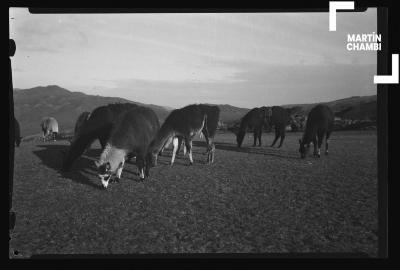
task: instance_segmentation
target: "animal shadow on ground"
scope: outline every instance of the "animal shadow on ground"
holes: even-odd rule
[[[97,189],[102,189],[101,185],[96,184],[83,173],[85,173],[97,176],[94,161],[89,158],[97,159],[101,153],[101,149],[91,149],[87,150],[84,154],[75,161],[70,171],[66,172],[61,171],[61,168],[64,154],[62,153],[68,151],[69,145],[44,144],[36,146],[42,149],[32,152],[40,158],[44,165],[57,171],[64,178],[66,178],[78,183],[88,185]]]
[[[216,150],[221,150],[239,152],[243,153],[256,154],[264,155],[290,159],[300,159],[300,157],[293,154],[296,154],[294,153],[282,150],[282,149],[270,147],[266,148],[264,146],[260,147],[256,146],[257,147],[243,147],[243,145],[240,149],[237,145],[228,143],[218,142],[214,142]],[[193,145],[195,146],[202,147],[206,148],[206,144],[205,142],[197,141],[193,141]]]

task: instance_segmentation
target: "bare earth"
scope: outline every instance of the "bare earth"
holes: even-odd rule
[[[205,148],[202,139],[194,143],[194,166],[188,166],[189,160],[180,153],[173,167],[168,166],[171,150],[166,151],[156,167],[150,171],[150,178],[140,183],[134,160],[126,165],[120,182],[111,184],[107,190],[102,190],[93,161],[100,156],[99,143],[94,143],[89,151],[77,161],[71,173],[63,174],[59,171],[62,158],[60,151],[68,148],[68,143],[64,141],[45,143],[31,141],[23,143],[15,151],[13,209],[16,213],[16,224],[11,236],[9,253],[12,258],[27,257],[33,254],[104,254],[171,253],[227,253],[360,252],[377,257],[378,240],[377,235],[377,137],[375,131],[358,131],[354,132],[334,132],[330,139],[330,156],[322,155],[320,159],[310,156],[304,160],[300,159],[298,148],[299,133],[288,133],[282,149],[267,147],[273,140],[272,134],[263,134],[263,147],[251,147],[253,139],[246,135],[242,150],[236,147],[234,134],[230,133],[216,135],[216,162],[210,166],[206,164]]]

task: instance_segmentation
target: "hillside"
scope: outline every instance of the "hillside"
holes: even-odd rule
[[[95,95],[89,95],[79,92],[73,92],[55,85],[51,85],[44,87],[37,87],[29,89],[14,89],[14,106],[15,116],[20,123],[22,136],[41,133],[40,122],[43,117],[48,116],[54,116],[58,121],[62,132],[68,132],[73,130],[76,120],[80,113],[87,111],[91,111],[97,107],[111,103],[128,102],[152,108],[156,113],[162,123],[173,108],[160,106],[149,104],[144,104],[117,97],[106,97]],[[377,95],[372,96],[352,97],[333,101],[325,103],[334,110],[334,112],[347,119],[355,119],[360,120],[365,119],[376,120],[376,103]],[[216,104],[220,109],[220,120],[224,123],[230,125],[240,120],[251,108],[241,108],[225,104]],[[296,113],[306,115],[317,103],[312,104],[298,104],[282,105],[287,108],[297,107]]]
[[[219,105],[220,104],[217,105],[220,109],[220,120],[225,123],[229,123],[228,124],[238,121],[237,120],[242,118],[250,109],[245,108],[241,108],[233,106],[227,104]],[[216,105],[217,104],[214,104],[212,105]]]
[[[348,119],[357,120],[362,120],[367,119],[372,120],[376,120],[377,110],[377,98],[376,94],[371,96],[358,96],[341,99],[324,103],[327,105],[335,112],[336,116]],[[240,119],[251,109],[245,108],[240,108],[229,105],[217,105],[220,107],[221,111],[220,119],[225,123],[227,123],[229,126],[240,121]],[[282,107],[287,108],[294,108],[294,114],[307,115],[312,108],[317,105],[322,103],[300,104],[295,104],[281,105]]]
[[[355,96],[347,98],[324,103],[332,109],[337,115],[343,118],[355,120],[361,120],[365,119],[376,120],[377,110],[377,95],[372,95],[370,96]],[[312,108],[318,104],[322,104],[321,103],[303,104],[296,104],[284,105],[281,107],[289,108],[298,107],[297,113],[306,115]]]
[[[21,89],[13,91],[14,97],[14,110],[16,119],[20,122],[22,136],[40,133],[40,122],[43,117],[47,116],[51,116],[56,118],[59,124],[61,132],[73,130],[76,120],[81,113],[85,111],[91,111],[97,107],[111,103],[123,103],[127,102],[145,106],[152,108],[161,120],[165,119],[169,112],[168,110],[160,106],[139,103],[120,98],[112,97],[105,97],[85,94],[80,92],[72,92],[58,86],[52,85],[44,87],[37,87],[29,89]]]

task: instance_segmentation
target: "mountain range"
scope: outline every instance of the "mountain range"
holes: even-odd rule
[[[60,132],[70,132],[74,129],[75,121],[82,112],[87,111],[91,111],[97,107],[111,103],[123,103],[127,102],[149,107],[155,111],[162,123],[173,108],[160,106],[151,104],[145,104],[117,97],[107,97],[95,95],[88,95],[81,92],[73,92],[56,85],[51,85],[47,86],[41,86],[28,89],[14,89],[14,113],[16,118],[20,124],[22,136],[41,133],[40,125],[41,119],[47,116],[51,116],[56,118],[59,124]],[[338,113],[342,113],[341,117],[360,119],[367,118],[372,119],[376,118],[376,95],[372,96],[352,97],[325,103]],[[238,121],[251,109],[249,108],[241,108],[225,104],[217,104],[221,111],[220,116],[220,120],[228,125]],[[307,114],[312,107],[317,104],[290,104],[282,107],[296,107],[296,113],[303,114]]]

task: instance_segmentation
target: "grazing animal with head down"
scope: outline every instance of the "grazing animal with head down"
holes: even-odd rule
[[[102,182],[103,187],[107,188],[110,178],[115,175],[120,179],[124,164],[126,158],[130,155],[136,156],[136,162],[141,180],[149,176],[149,172],[150,160],[146,160],[148,147],[155,136],[160,127],[158,118],[154,111],[145,107],[137,107],[119,115],[111,131],[111,134],[101,155],[98,161],[94,161],[99,171],[99,176]]]
[[[14,125],[15,131],[14,136],[15,142],[15,146],[19,147],[22,138],[20,132],[20,126],[17,120],[14,117]]]
[[[202,132],[207,142],[207,163],[213,163],[214,159],[215,146],[213,141],[215,136],[219,119],[220,109],[216,106],[201,104],[195,104],[193,105],[189,105],[180,109],[173,110],[166,119],[156,136],[155,140],[151,143],[148,154],[151,158],[152,162],[152,166],[156,166],[157,155],[162,148],[166,143],[168,139],[173,138],[174,148],[171,161],[171,166],[173,165],[176,153],[179,143],[179,135],[183,138],[187,152],[188,152],[191,166],[193,164],[192,149],[192,139],[198,134]]]
[[[55,118],[51,117],[47,117],[43,118],[41,123],[41,127],[43,134],[42,138],[44,142],[45,141],[49,139],[50,136],[53,141],[57,140],[56,139],[56,137],[59,131],[58,123]]]
[[[312,142],[314,146],[314,156],[320,157],[320,149],[325,135],[325,154],[328,155],[328,141],[334,125],[334,114],[332,110],[326,105],[321,104],[316,106],[312,109],[308,115],[306,126],[302,139],[299,139],[300,146],[299,150],[301,158],[305,158],[308,152],[310,147],[310,143]]]
[[[286,126],[290,124],[291,120],[291,118],[288,110],[283,108],[279,106],[274,106],[272,107],[262,107],[264,110],[268,112],[266,115],[267,119],[266,120],[266,125],[273,126],[274,126],[275,132],[275,137],[271,145],[270,145],[272,148],[280,137],[280,142],[278,148],[280,148],[284,142],[286,130]]]
[[[237,144],[239,148],[242,146],[243,140],[248,129],[252,130],[254,134],[254,141],[253,146],[256,146],[257,139],[258,141],[258,146],[261,146],[261,141],[262,129],[263,125],[265,125],[267,117],[268,112],[267,107],[262,107],[260,108],[254,108],[247,113],[241,120],[241,121],[239,129],[236,134],[236,138]]]
[[[74,161],[83,154],[83,152],[97,139],[99,140],[103,150],[110,136],[112,127],[116,119],[120,114],[137,107],[138,105],[130,103],[118,103],[98,107],[92,111],[89,117],[81,127],[78,136],[75,137],[68,150],[63,160],[62,169],[64,171],[69,171]]]

